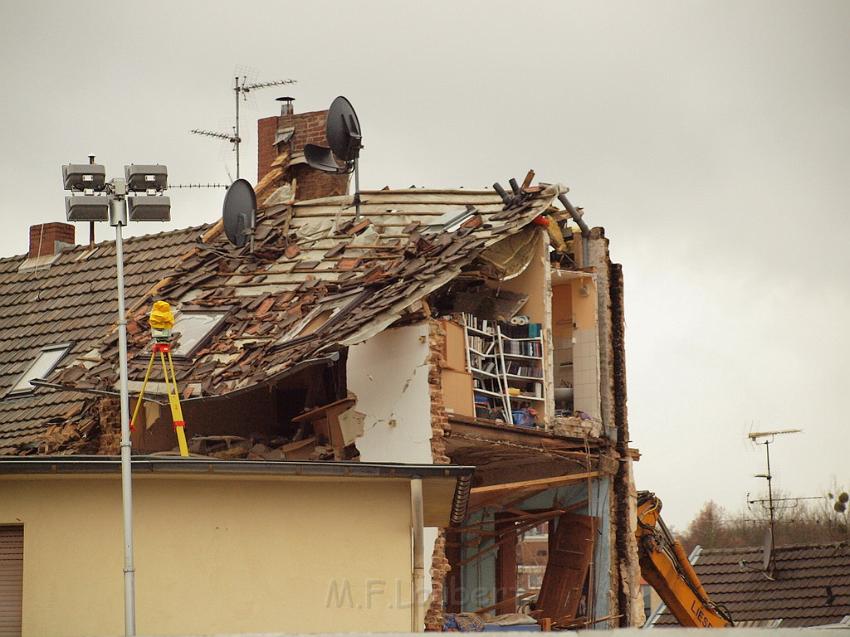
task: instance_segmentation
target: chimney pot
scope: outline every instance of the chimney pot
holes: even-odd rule
[[[28,258],[36,258],[40,256],[53,255],[58,253],[65,247],[75,245],[75,227],[70,224],[58,222],[52,222],[30,226],[29,235],[29,249]]]
[[[294,115],[294,98],[289,96],[280,97],[275,99],[281,103],[281,116]]]

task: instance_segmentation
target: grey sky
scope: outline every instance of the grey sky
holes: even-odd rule
[[[636,469],[638,488],[655,490],[665,502],[665,518],[681,529],[708,498],[737,510],[748,493],[762,490],[763,452],[745,441],[748,430],[801,426],[806,433],[776,441],[774,463],[779,488],[797,495],[819,495],[835,478],[847,485],[850,441],[842,400],[849,395],[850,179],[850,2],[461,3],[183,2],[109,3],[32,1],[0,6],[0,46],[3,86],[0,117],[5,152],[0,155],[0,254],[24,253],[30,223],[65,219],[59,166],[94,152],[114,175],[128,162],[167,162],[172,183],[225,181],[235,162],[227,144],[188,135],[190,127],[230,130],[233,71],[248,70],[256,81],[295,77],[296,87],[254,92],[244,110],[243,176],[256,177],[256,119],[277,113],[276,96],[292,93],[297,111],[321,109],[340,93],[357,106],[364,132],[363,186],[482,187],[535,169],[540,180],[564,182],[592,225],[605,226],[615,260],[625,265],[629,412],[633,443],[644,454]],[[172,191],[174,228],[216,220],[224,191]],[[163,225],[136,226],[135,231],[160,231]]]

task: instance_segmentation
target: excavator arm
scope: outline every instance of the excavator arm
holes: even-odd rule
[[[636,536],[641,570],[644,579],[656,590],[663,601],[683,627],[718,628],[734,626],[732,620],[725,608],[711,601],[680,544],[665,525],[660,515],[662,503],[652,492],[642,491],[638,495]]]

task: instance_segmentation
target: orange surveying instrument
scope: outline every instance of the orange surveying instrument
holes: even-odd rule
[[[152,334],[151,355],[137,402],[131,418],[130,427],[131,431],[135,431],[135,422],[139,411],[155,360],[158,353],[162,366],[164,380],[169,401],[174,429],[177,437],[180,455],[187,458],[189,454],[185,431],[185,427],[171,351],[171,332],[174,325],[174,318],[169,304],[164,301],[156,301],[153,306],[149,319]]]

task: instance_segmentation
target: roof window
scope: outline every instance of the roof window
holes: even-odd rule
[[[31,364],[8,393],[9,396],[29,394],[33,392],[36,388],[29,382],[36,379],[44,379],[53,371],[64,356],[66,355],[70,348],[70,344],[65,344],[53,345],[42,348],[37,357]]]
[[[173,332],[180,334],[179,345],[172,352],[174,356],[189,357],[217,330],[226,314],[225,312],[215,312],[183,311],[176,319]]]

